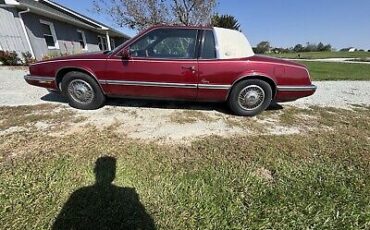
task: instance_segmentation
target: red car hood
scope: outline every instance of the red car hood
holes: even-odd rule
[[[246,60],[262,62],[264,62],[280,64],[286,64],[301,67],[303,67],[308,68],[303,64],[297,62],[291,61],[290,61],[283,59],[266,56],[260,55],[255,55],[251,57]]]
[[[93,52],[89,53],[84,53],[73,55],[64,56],[50,59],[41,61],[37,63],[39,63],[51,61],[65,60],[74,59],[104,59],[108,57],[108,54],[103,52]]]

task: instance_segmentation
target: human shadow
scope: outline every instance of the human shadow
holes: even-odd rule
[[[52,229],[56,230],[89,229],[155,229],[155,223],[151,216],[146,212],[145,208],[140,202],[139,197],[134,188],[119,187],[112,184],[115,178],[116,168],[116,159],[112,157],[102,157],[96,160],[94,171],[96,179],[96,183],[91,186],[81,188],[74,192],[67,201],[53,224]]]
[[[106,105],[121,107],[131,107],[148,108],[171,109],[195,110],[204,111],[215,111],[229,115],[233,115],[233,114],[225,103],[215,102],[198,102],[186,101],[164,100],[144,99],[122,98],[107,98]],[[52,102],[69,103],[62,95],[55,93],[50,93],[44,96],[40,99],[48,102]],[[270,105],[266,110],[280,110],[284,108],[281,105],[273,101],[272,101]]]

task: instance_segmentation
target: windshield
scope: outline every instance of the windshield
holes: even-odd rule
[[[137,38],[146,33],[149,29],[145,30],[144,30],[138,33],[138,34],[131,38],[126,41],[120,45],[118,46],[114,49],[108,52],[110,53],[107,54],[111,54],[116,52],[120,50],[125,46],[131,41]]]

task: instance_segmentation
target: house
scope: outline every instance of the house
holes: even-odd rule
[[[49,0],[0,0],[0,50],[15,51],[19,54],[28,52],[35,58],[39,60],[46,56],[57,56],[67,54],[74,54],[84,52],[89,52],[112,49],[129,39],[129,36],[122,33],[103,24],[56,3]]]

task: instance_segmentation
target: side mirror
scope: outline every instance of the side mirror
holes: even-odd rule
[[[126,49],[123,49],[121,53],[122,59],[127,60],[129,60],[131,58],[131,54],[129,49],[128,48],[124,48]]]

